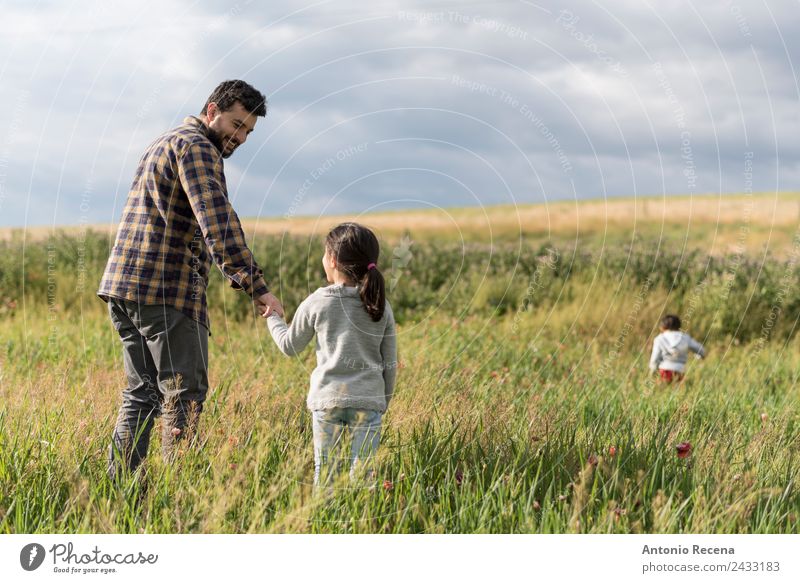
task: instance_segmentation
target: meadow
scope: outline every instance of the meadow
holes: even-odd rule
[[[363,485],[340,481],[332,497],[314,497],[310,417],[304,406],[314,350],[294,360],[281,356],[247,299],[227,288],[216,270],[211,285],[210,391],[194,446],[182,449],[176,464],[163,463],[156,429],[145,476],[114,488],[105,475],[105,457],[124,382],[121,348],[102,301],[94,295],[115,230],[102,226],[5,232],[0,245],[0,533],[212,533],[293,532],[328,533],[690,533],[797,533],[800,513],[800,393],[798,389],[800,280],[797,195],[753,195],[725,198],[622,200],[355,216],[376,229],[382,240],[381,265],[398,322],[401,367],[395,396],[384,423],[375,481]],[[246,221],[251,247],[289,313],[323,281],[321,237],[340,217]],[[662,385],[646,372],[651,344],[663,313],[679,314],[687,330],[710,350],[706,360],[690,362],[685,384]],[[677,452],[681,443],[692,444],[688,456]]]

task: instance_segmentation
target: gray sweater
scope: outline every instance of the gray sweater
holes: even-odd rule
[[[686,333],[681,331],[668,330],[661,333],[655,338],[649,366],[652,372],[658,369],[679,372],[684,372],[689,351],[696,353],[701,358],[705,356],[705,348]]]
[[[385,412],[393,393],[396,378],[397,354],[395,323],[390,303],[386,302],[384,314],[380,321],[374,322],[365,309],[359,295],[359,288],[336,284],[318,289],[300,304],[289,327],[281,317],[274,314],[267,318],[268,329],[279,349],[288,356],[296,355],[304,349],[315,335],[317,365],[312,373],[307,405],[312,411],[337,407],[358,408]]]

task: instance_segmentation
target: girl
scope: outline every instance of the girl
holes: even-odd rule
[[[674,380],[681,382],[684,377],[684,373],[689,351],[696,353],[699,358],[705,357],[706,353],[704,347],[685,332],[680,331],[681,322],[677,315],[666,315],[662,320],[660,325],[661,333],[655,338],[650,363],[651,372],[658,370],[660,378],[663,382],[670,383]]]
[[[318,487],[324,465],[326,484],[337,468],[328,469],[328,459],[334,455],[346,426],[351,434],[350,476],[354,478],[357,464],[370,458],[378,448],[382,416],[386,411],[394,390],[397,362],[395,323],[391,307],[385,296],[384,278],[378,268],[379,243],[372,231],[356,223],[344,223],[334,228],[327,236],[322,261],[329,286],[318,289],[300,304],[289,327],[273,309],[265,312],[270,333],[280,350],[289,357],[300,353],[316,335],[317,365],[311,375],[311,385],[306,404],[312,413],[315,466],[314,485]]]

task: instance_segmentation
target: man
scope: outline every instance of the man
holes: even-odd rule
[[[222,82],[209,97],[200,115],[187,117],[182,125],[158,137],[147,149],[139,162],[110,257],[97,293],[107,303],[113,325],[121,337],[127,382],[109,453],[109,475],[113,478],[125,470],[134,471],[146,456],[154,418],[162,414],[163,453],[168,457],[177,441],[193,434],[208,390],[208,351],[209,321],[205,296],[212,259],[233,287],[249,294],[262,317],[273,310],[282,313],[282,304],[271,294],[247,244],[237,215],[229,203],[222,162],[247,140],[259,117],[266,116],[266,97],[247,83],[239,80]]]

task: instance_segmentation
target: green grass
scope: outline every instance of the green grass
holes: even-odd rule
[[[6,242],[0,290],[0,532],[321,532],[522,532],[797,533],[800,506],[797,488],[800,426],[797,266],[780,260],[667,253],[645,240],[629,249],[559,248],[556,261],[547,262],[547,249],[533,244],[493,246],[419,243],[390,297],[398,312],[401,367],[396,395],[384,422],[375,489],[341,482],[330,499],[311,497],[312,457],[310,418],[304,404],[314,356],[310,349],[298,359],[282,358],[244,298],[225,288],[216,274],[212,283],[211,391],[201,421],[199,441],[168,466],[160,458],[159,431],[154,431],[145,492],[135,479],[115,490],[104,475],[105,455],[124,383],[119,342],[100,300],[92,297],[109,241],[94,234],[82,242],[66,238],[26,246],[24,269],[7,257],[22,257],[22,249]],[[684,386],[659,386],[645,372],[656,322],[665,310],[678,312],[711,351],[706,361],[692,361]],[[307,240],[263,240],[257,250],[290,312],[320,281],[318,248],[307,254]],[[690,441],[693,454],[679,459],[675,445]],[[51,276],[55,288],[48,288],[48,251],[55,254]],[[381,265],[391,265],[391,243]],[[267,251],[283,245],[280,257]]]

